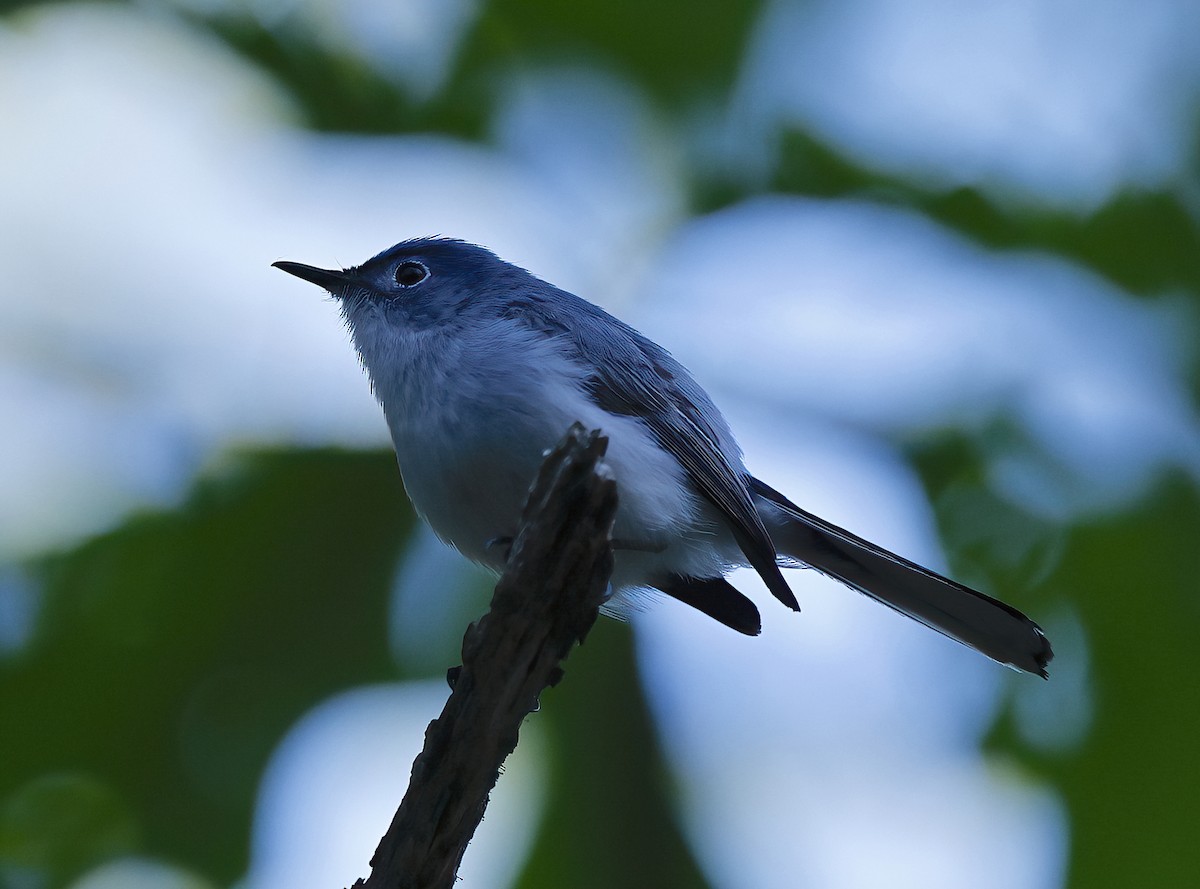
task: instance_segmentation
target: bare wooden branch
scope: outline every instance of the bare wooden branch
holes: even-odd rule
[[[356,889],[450,889],[467,845],[481,819],[505,758],[516,748],[521,721],[538,706],[539,694],[562,677],[560,663],[577,641],[582,641],[595,621],[612,571],[611,530],[617,503],[615,482],[596,470],[608,440],[576,423],[544,462],[528,498],[506,570],[495,589],[489,612],[467,629],[462,648],[463,664],[442,714],[426,730],[424,749],[415,761],[408,791],[371,861],[371,876],[354,884]]]

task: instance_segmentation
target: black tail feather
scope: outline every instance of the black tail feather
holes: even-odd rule
[[[664,593],[700,611],[727,626],[746,635],[759,635],[761,631],[761,617],[754,603],[737,590],[722,577],[708,578],[697,578],[673,575],[656,587]]]
[[[759,498],[770,533],[781,554],[796,559],[894,609],[1002,663],[1046,677],[1046,667],[1053,655],[1049,641],[1039,626],[1017,609],[929,570],[850,533],[802,509],[758,479],[749,478],[750,490]]]

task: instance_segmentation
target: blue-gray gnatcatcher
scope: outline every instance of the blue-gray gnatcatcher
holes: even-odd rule
[[[401,242],[358,267],[332,271],[287,261],[273,265],[327,290],[337,299],[387,419],[407,493],[415,507],[441,537],[475,562],[501,571],[527,492],[544,455],[575,421],[609,436],[606,464],[616,478],[620,500],[614,531],[614,604],[646,588],[659,590],[748,635],[760,632],[759,610],[723,577],[733,566],[752,566],[775,597],[793,610],[800,610],[779,565],[807,565],[1003,663],[1044,677],[1053,652],[1042,630],[1022,612],[921,567],[808,513],[747,472],[733,434],[708,395],[667,351],[603,310],[502,260],[486,249],[457,240],[432,238]]]

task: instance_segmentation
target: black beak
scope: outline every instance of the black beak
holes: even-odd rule
[[[328,291],[335,296],[340,296],[354,280],[352,274],[346,271],[328,270],[290,261],[277,261],[272,266],[316,285]]]

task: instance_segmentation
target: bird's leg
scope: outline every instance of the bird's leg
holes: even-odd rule
[[[492,538],[485,543],[485,550],[489,551],[501,549],[503,553],[503,562],[507,563],[511,555],[514,538],[510,536],[498,536]]]

